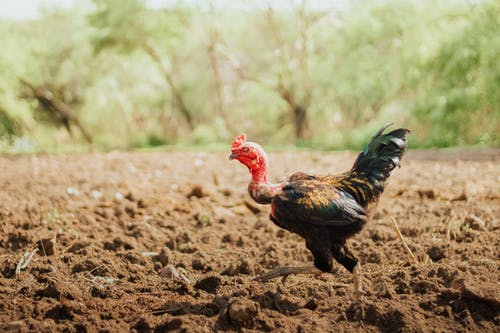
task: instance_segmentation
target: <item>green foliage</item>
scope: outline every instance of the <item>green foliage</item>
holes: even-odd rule
[[[422,67],[421,71],[428,73],[427,77],[416,84],[418,93],[415,111],[415,115],[422,124],[428,125],[426,131],[429,136],[429,144],[440,146],[449,146],[459,144],[478,143],[499,145],[500,140],[497,134],[500,130],[499,120],[500,112],[500,65],[497,58],[500,53],[500,5],[496,3],[486,3],[485,5],[473,8],[463,27],[452,32],[447,40],[441,44],[434,57],[430,58]]]
[[[151,8],[142,0],[93,0],[90,9],[48,9],[39,19],[28,21],[0,21],[0,70],[3,74],[0,84],[0,146],[30,151],[75,147],[85,142],[79,131],[68,132],[59,120],[51,117],[22,81],[48,89],[74,112],[78,120],[93,136],[93,145],[103,149],[147,147],[172,144],[193,145],[216,145],[230,140],[232,136],[245,132],[253,139],[272,144],[293,143],[297,145],[322,149],[360,148],[377,128],[389,121],[412,128],[412,145],[422,147],[468,145],[498,146],[500,127],[500,5],[495,1],[470,2],[466,1],[358,1],[345,11],[315,10],[307,7],[263,9],[241,1],[242,7],[199,9],[192,5],[178,5],[157,9]],[[295,103],[306,109],[308,130],[301,140],[294,140],[294,119],[289,94]]]
[[[107,47],[113,46],[117,46],[129,51],[134,49],[140,41],[144,32],[143,26],[140,19],[145,8],[143,2],[139,0],[94,0],[95,7],[95,11],[88,15],[88,20],[91,25],[96,28],[96,32],[92,39],[95,50],[98,52]]]

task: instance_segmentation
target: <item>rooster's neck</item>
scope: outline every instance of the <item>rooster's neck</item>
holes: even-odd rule
[[[257,152],[256,156],[251,160],[247,160],[243,162],[248,168],[248,169],[251,174],[252,178],[251,183],[265,184],[269,183],[267,179],[269,167],[269,160],[264,150],[258,145],[252,143],[254,148]]]
[[[250,169],[250,171],[252,178],[251,182],[253,183],[262,184],[267,184],[268,182],[267,175],[268,177],[268,171],[266,167],[264,166],[263,166],[256,169]]]
[[[268,177],[267,162],[262,168],[250,170],[252,175],[252,179],[248,187],[249,193],[253,200],[260,204],[269,204],[281,188],[281,184],[276,184],[268,182],[267,175]]]
[[[253,181],[249,184],[248,189],[249,194],[254,201],[260,204],[270,204],[275,196],[283,186],[280,184],[275,184],[266,182],[262,182],[258,183]]]

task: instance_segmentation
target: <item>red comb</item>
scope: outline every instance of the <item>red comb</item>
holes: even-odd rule
[[[242,145],[242,144],[246,142],[246,136],[247,135],[243,134],[234,139],[232,143],[232,148],[237,148]]]

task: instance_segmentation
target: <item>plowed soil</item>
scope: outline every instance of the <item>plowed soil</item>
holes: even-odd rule
[[[246,189],[249,176],[246,168],[221,153],[175,152],[0,156],[0,331],[73,332],[163,332],[167,331],[194,332],[226,331],[329,332],[357,331],[384,332],[500,332],[500,226],[500,150],[450,152],[409,152],[403,160],[402,168],[393,174],[373,218],[365,230],[350,241],[352,251],[362,260],[365,294],[358,300],[353,294],[351,274],[339,266],[330,274],[290,276],[284,283],[279,279],[263,283],[255,280],[256,276],[278,265],[305,265],[313,263],[302,239],[275,226],[268,219],[269,207],[251,203]],[[293,171],[320,173],[346,171],[355,159],[356,153],[293,152],[270,154],[272,179],[276,180]],[[391,216],[395,220],[415,259],[405,249],[393,226]]]

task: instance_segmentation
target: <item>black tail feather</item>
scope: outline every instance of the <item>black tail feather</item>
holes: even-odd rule
[[[393,169],[400,166],[400,162],[407,146],[407,135],[412,131],[402,128],[394,130],[384,135],[383,131],[393,124],[389,123],[378,130],[366,147],[360,154],[352,167],[352,171],[358,174],[362,174],[367,177],[370,182],[376,185],[383,186],[384,181],[389,177]]]

